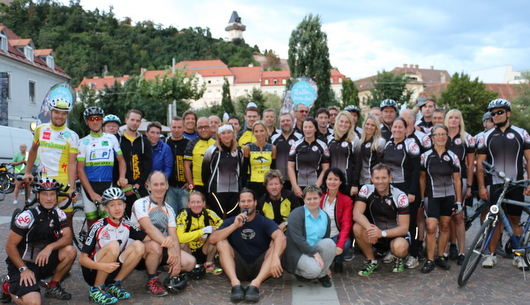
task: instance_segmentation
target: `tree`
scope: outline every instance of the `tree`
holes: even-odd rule
[[[360,103],[359,96],[358,97],[359,92],[354,82],[349,78],[345,78],[342,83],[341,96],[342,97],[341,102],[339,106],[342,110],[343,108],[349,105],[353,105],[359,107]]]
[[[409,80],[408,76],[403,73],[397,74],[383,70],[382,72],[378,72],[376,76],[372,78],[373,86],[374,86],[370,91],[370,97],[367,104],[371,107],[378,107],[383,99],[393,99],[400,105],[408,103],[413,92],[407,89],[406,86]]]
[[[476,78],[472,81],[469,75],[462,72],[461,74],[455,73],[451,78],[451,80],[447,87],[447,89],[441,92],[441,97],[438,101],[437,104],[448,110],[451,109],[457,109],[461,111],[463,119],[465,123],[465,129],[469,134],[473,135],[483,130],[482,121],[481,122],[482,115],[487,109],[489,102],[499,96],[497,92],[486,90],[486,85]]]
[[[327,34],[321,30],[321,23],[320,16],[314,16],[309,13],[292,33],[289,41],[288,60],[292,78],[303,77],[309,77],[317,82],[318,92],[318,97],[314,104],[313,109],[314,112],[321,107],[326,107],[331,104],[330,97],[330,73],[331,65],[329,59],[329,51],[327,43]]]
[[[527,80],[527,83],[515,84],[514,87],[517,93],[518,93],[518,97],[511,101],[512,103],[512,111],[510,119],[510,123],[517,126],[522,128],[528,131],[530,130],[530,122],[528,119],[530,116],[530,85],[528,82],[530,79],[530,73],[528,74],[523,74],[523,77]]]
[[[235,115],[235,111],[230,92],[230,86],[227,78],[225,76],[224,81],[224,83],[222,87],[222,105],[223,111],[229,114],[230,115]]]

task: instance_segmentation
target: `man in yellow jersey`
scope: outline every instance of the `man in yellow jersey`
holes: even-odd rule
[[[43,124],[37,127],[32,145],[30,151],[23,180],[29,183],[33,181],[33,177],[31,172],[38,153],[39,154],[42,167],[42,176],[55,179],[59,183],[68,184],[72,185],[69,190],[70,196],[75,191],[76,173],[76,159],[78,151],[79,136],[65,125],[68,117],[71,106],[70,102],[60,98],[50,101],[51,115],[51,119],[50,123]],[[73,204],[64,210],[67,216],[70,226],[73,208]],[[77,201],[77,193],[72,199],[74,203]]]
[[[186,180],[190,190],[194,189],[204,194],[207,194],[207,190],[202,180],[202,162],[206,149],[215,143],[215,139],[211,138],[211,131],[209,118],[202,117],[197,120],[197,128],[199,136],[189,142],[184,153],[184,167]]]
[[[244,118],[246,122],[247,127],[247,131],[240,131],[237,137],[239,146],[242,147],[249,143],[257,141],[252,132],[252,128],[255,122],[260,119],[259,111],[255,103],[251,102],[246,108]]]

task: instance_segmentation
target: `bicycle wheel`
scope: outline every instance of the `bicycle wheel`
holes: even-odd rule
[[[493,219],[487,218],[481,227],[478,233],[474,239],[466,253],[466,256],[460,270],[458,278],[458,285],[461,286],[465,285],[473,273],[480,260],[485,253],[488,252],[488,243],[487,241],[493,229]]]
[[[5,189],[3,185],[3,184],[0,183],[0,201],[3,201],[5,198]]]
[[[6,173],[6,181],[4,182],[5,184],[5,193],[8,194],[13,192],[15,188],[15,184],[16,182],[14,175],[10,173]]]
[[[79,250],[81,250],[88,234],[87,220],[86,219],[84,209],[83,207],[75,207],[72,214],[72,225],[73,239],[74,243]]]

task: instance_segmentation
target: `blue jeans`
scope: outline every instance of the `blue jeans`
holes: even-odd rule
[[[334,261],[337,263],[343,263],[344,261],[344,257],[348,254],[351,244],[351,240],[349,237],[344,244],[344,249],[342,253],[342,254],[335,256]],[[331,237],[331,239],[337,244],[339,235],[335,235],[337,236]]]
[[[166,203],[174,209],[176,216],[177,214],[177,217],[181,210],[187,207],[187,205],[189,194],[188,190],[180,188],[169,186],[169,188],[166,194]]]

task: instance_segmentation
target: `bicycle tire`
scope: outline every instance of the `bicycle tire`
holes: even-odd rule
[[[89,232],[88,233],[87,221],[85,216],[84,207],[75,207],[72,213],[72,225],[73,239],[74,243],[79,250],[82,250],[84,243]]]
[[[16,180],[14,175],[10,173],[6,173],[7,183],[5,190],[5,193],[8,194],[9,194],[13,192],[15,188]]]
[[[466,256],[460,270],[458,278],[458,285],[463,286],[467,283],[469,279],[475,270],[482,257],[488,251],[488,245],[487,241],[490,234],[493,229],[493,219],[487,218],[481,227],[478,234],[475,237],[469,248],[466,253]]]
[[[0,184],[0,201],[3,201],[5,198],[5,190],[2,184]]]

